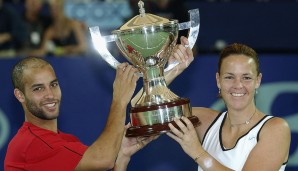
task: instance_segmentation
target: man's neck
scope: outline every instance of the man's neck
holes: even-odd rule
[[[30,118],[26,117],[25,120],[26,122],[30,122],[32,124],[44,129],[52,131],[56,133],[58,133],[57,123],[57,119],[49,120],[45,120],[37,118]]]

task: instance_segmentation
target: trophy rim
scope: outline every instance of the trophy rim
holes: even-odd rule
[[[120,30],[121,29],[114,30],[113,29],[112,34],[122,34],[128,32],[140,30],[142,30],[142,29],[150,27],[150,28],[154,27],[152,28],[157,28],[165,26],[170,25],[178,24],[178,20],[176,19],[172,19],[168,22],[157,24],[147,24],[141,25],[138,27],[131,28]]]

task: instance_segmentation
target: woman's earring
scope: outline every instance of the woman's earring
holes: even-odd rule
[[[221,90],[220,88],[218,94],[220,95],[221,94]]]
[[[255,94],[257,95],[258,94],[258,90],[256,88],[255,90]]]

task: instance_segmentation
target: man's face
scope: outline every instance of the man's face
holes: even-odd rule
[[[54,72],[50,65],[45,65],[45,66],[34,68],[30,68],[25,70],[23,76],[24,89],[24,93],[25,99],[23,103],[24,104],[25,112],[33,117],[36,117],[43,120],[50,120],[55,119],[59,116],[59,112],[61,97],[61,92],[58,81]]]

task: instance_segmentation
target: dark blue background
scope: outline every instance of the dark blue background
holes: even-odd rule
[[[292,133],[292,138],[289,163],[286,170],[291,171],[298,170],[298,88],[298,76],[297,72],[298,60],[298,31],[298,3],[290,0],[272,0],[266,3],[244,0],[238,1],[209,3],[205,1],[188,0],[187,5],[188,9],[199,8],[201,21],[199,37],[196,43],[199,53],[192,65],[169,86],[172,91],[181,97],[186,97],[190,98],[192,106],[211,106],[216,108],[218,91],[215,80],[215,75],[217,64],[217,54],[207,54],[218,50],[215,45],[218,39],[226,43],[239,42],[248,44],[259,52],[263,80],[257,99],[257,105],[263,112],[284,118],[289,122]],[[98,136],[104,128],[108,113],[112,95],[112,85],[115,75],[115,71],[99,58],[99,55],[88,55],[84,57],[70,58],[63,58],[47,57],[54,67],[62,88],[63,97],[59,122],[59,126],[62,131],[74,134],[80,138],[85,144],[90,145]],[[134,155],[129,166],[128,170],[161,171],[197,171],[197,165],[185,154],[177,143],[166,136],[161,136],[158,140],[154,141],[141,151]],[[0,59],[0,117],[3,113],[8,122],[0,118],[0,166],[1,171],[3,167],[3,162],[8,142],[16,132],[24,120],[24,116],[21,106],[13,95],[13,91],[10,76],[11,68],[19,58],[14,59]],[[89,26],[98,25],[105,27],[107,33],[123,24],[127,16],[122,16],[122,12],[117,9],[127,9],[114,3],[103,5],[99,3],[98,5],[78,3],[74,8],[66,5],[66,11],[73,15],[80,14],[81,10],[87,11],[82,21],[93,21]],[[103,15],[96,17],[96,10],[103,11]],[[9,127],[8,132],[3,129],[7,123]],[[7,139],[5,139],[5,133],[9,133]],[[138,88],[142,86],[140,81]],[[5,142],[1,142],[4,138]]]
[[[46,58],[54,67],[62,89],[62,105],[58,123],[62,131],[74,134],[80,138],[85,144],[90,145],[98,136],[104,128],[108,113],[112,95],[112,85],[115,74],[115,70],[111,68],[101,59],[97,55],[79,58],[58,58],[50,57]],[[263,77],[261,88],[259,94],[264,97],[270,97],[265,94],[267,89],[266,85],[277,85],[281,83],[294,83],[294,91],[280,92],[277,98],[273,99],[272,106],[270,106],[270,114],[283,117],[289,121],[292,131],[292,138],[290,156],[291,165],[288,165],[287,171],[293,171],[298,169],[297,148],[298,141],[297,132],[298,128],[295,122],[297,123],[298,109],[298,78],[297,71],[298,55],[274,55],[260,54],[260,60]],[[212,106],[217,100],[217,95],[218,91],[215,81],[215,75],[217,64],[217,54],[199,55],[188,69],[183,73],[169,86],[171,90],[181,97],[186,97],[190,98],[192,106]],[[134,155],[129,166],[128,170],[169,171],[174,171],[197,170],[197,165],[183,151],[177,143],[165,135],[162,136],[150,144],[141,151]],[[10,128],[10,132],[9,137],[0,151],[0,168],[3,168],[3,162],[8,142],[16,132],[21,125],[24,119],[24,115],[21,106],[13,95],[13,90],[10,78],[10,72],[13,65],[19,59],[2,59],[0,62],[0,108],[8,119]],[[262,111],[262,102],[257,104]],[[138,87],[142,87],[140,79]],[[0,133],[0,137],[4,135]]]

